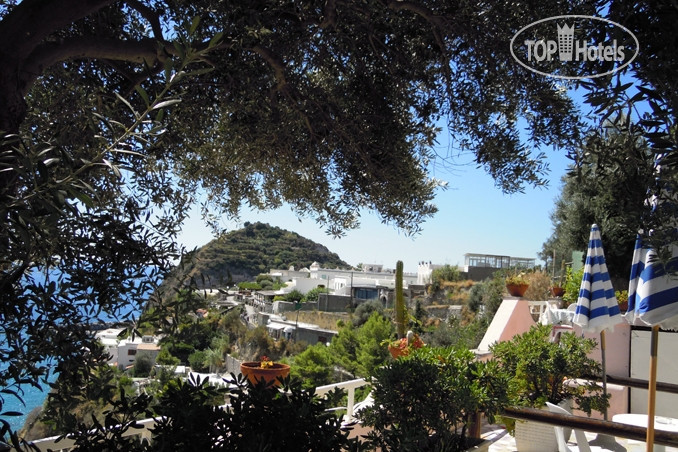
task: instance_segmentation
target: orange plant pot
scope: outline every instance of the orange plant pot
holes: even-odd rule
[[[556,286],[552,286],[551,289],[552,295],[556,297],[560,297],[564,294],[565,290],[563,287]]]
[[[524,296],[524,295],[527,290],[529,286],[529,284],[507,284],[506,287],[508,291],[511,296],[520,297]]]
[[[275,363],[270,367],[262,369],[260,360],[254,362],[245,362],[241,363],[240,368],[241,373],[253,384],[255,384],[262,379],[265,380],[267,384],[272,384],[276,386],[281,385],[278,377],[283,378],[288,377],[290,370],[290,365],[279,363]]]

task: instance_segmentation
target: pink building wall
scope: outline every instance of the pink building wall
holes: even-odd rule
[[[488,348],[494,343],[512,339],[515,335],[524,333],[536,324],[530,312],[530,306],[527,300],[510,297],[504,299],[480,344],[476,352],[479,359],[489,359],[491,355]],[[606,348],[605,352],[607,375],[626,377],[630,376],[630,351],[631,337],[630,326],[623,322],[614,327],[612,332],[606,331]],[[628,413],[628,387],[608,384],[608,391],[611,395],[608,419],[612,419],[613,414]],[[595,339],[599,345],[589,356],[602,363],[602,356],[600,346],[600,335],[588,333],[584,336]],[[575,325],[573,329],[574,334],[582,335],[581,328]],[[593,412],[592,417],[602,419],[602,413]]]

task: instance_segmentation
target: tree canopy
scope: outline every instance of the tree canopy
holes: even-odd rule
[[[216,226],[223,214],[235,218],[242,207],[269,209],[287,203],[300,215],[314,217],[334,235],[357,226],[361,210],[371,210],[396,227],[413,234],[436,209],[431,201],[440,182],[431,176],[437,157],[431,150],[441,122],[450,128],[457,148],[471,153],[506,192],[520,191],[525,183],[544,184],[546,166],[538,145],[571,145],[577,120],[570,100],[548,80],[521,69],[505,44],[522,25],[549,14],[592,11],[590,2],[534,5],[499,2],[475,5],[447,1],[315,2],[176,0],[157,1],[71,0],[5,1],[0,8],[0,210],[1,334],[10,340],[0,348],[0,360],[10,366],[0,377],[2,386],[27,378],[32,382],[45,375],[44,359],[51,356],[68,357],[58,370],[65,373],[68,361],[80,366],[88,343],[87,324],[101,312],[114,316],[133,303],[139,305],[178,255],[174,239],[192,203],[203,198],[205,219]],[[518,119],[526,119],[529,143],[519,139]]]
[[[588,136],[579,150],[577,162],[563,178],[564,185],[551,216],[554,232],[543,245],[541,257],[547,261],[556,251],[557,265],[562,261],[569,261],[572,251],[587,251],[591,224],[599,224],[608,269],[616,289],[623,290],[628,283],[634,246],[647,198],[647,188],[654,180],[654,157],[642,137],[620,132],[617,124],[610,123],[601,133],[594,131]]]
[[[592,106],[597,119],[599,140],[603,140],[611,123],[619,134],[627,136],[629,140],[642,140],[647,146],[654,162],[655,176],[649,180],[642,181],[646,199],[653,201],[645,203],[632,225],[642,234],[645,245],[655,248],[661,262],[667,262],[678,239],[675,219],[678,215],[678,204],[675,198],[675,188],[678,178],[678,89],[675,75],[678,70],[678,43],[674,27],[678,19],[678,6],[670,0],[661,0],[654,2],[642,1],[602,2],[606,17],[627,27],[637,38],[640,46],[636,60],[623,71],[610,76],[584,81],[581,86],[586,90],[585,101]],[[625,166],[645,168],[647,155],[630,152],[625,157]],[[597,155],[603,165],[610,163],[605,156],[605,147],[598,147]],[[627,199],[623,191],[616,195]]]
[[[0,5],[0,336],[1,387],[20,381],[35,383],[48,372],[47,357],[58,356],[60,373],[100,359],[87,331],[93,317],[122,315],[134,304],[138,309],[180,253],[174,240],[191,205],[202,200],[205,220],[218,227],[222,216],[236,217],[242,208],[268,209],[287,204],[301,216],[312,216],[333,235],[358,226],[361,212],[370,211],[407,233],[416,233],[436,210],[432,199],[442,183],[433,177],[438,167],[463,151],[471,154],[505,192],[521,191],[526,184],[541,185],[547,180],[544,146],[573,150],[580,141],[578,115],[565,90],[549,79],[525,70],[512,58],[508,43],[520,27],[548,16],[602,12],[630,27],[645,46],[630,69],[639,81],[642,99],[624,97],[624,84],[608,79],[588,83],[589,101],[605,115],[643,100],[653,108],[636,126],[663,161],[667,181],[675,174],[675,46],[665,46],[674,36],[676,8],[667,0],[654,9],[643,2],[552,2],[461,2],[445,0],[382,0],[373,2],[256,0],[251,2],[203,0],[7,0]],[[432,151],[439,125],[447,127],[453,140],[447,156]]]

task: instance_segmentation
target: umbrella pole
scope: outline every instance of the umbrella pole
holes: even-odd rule
[[[654,420],[656,396],[657,366],[658,344],[659,325],[653,325],[651,332],[650,368],[650,372],[648,386],[648,418],[646,442],[646,452],[653,452],[654,434]]]
[[[603,376],[602,374],[603,390],[604,394],[607,398],[608,393],[607,390],[606,360],[606,355],[605,351],[606,349],[605,336],[605,332],[604,330],[600,332],[601,355],[602,369]],[[603,412],[604,420],[608,420],[608,411],[606,406]]]

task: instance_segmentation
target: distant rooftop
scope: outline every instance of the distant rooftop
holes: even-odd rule
[[[467,253],[464,255],[465,259],[465,267],[490,268],[498,269],[515,267],[522,268],[534,268],[536,263],[536,259],[532,258],[516,257],[497,255]]]

